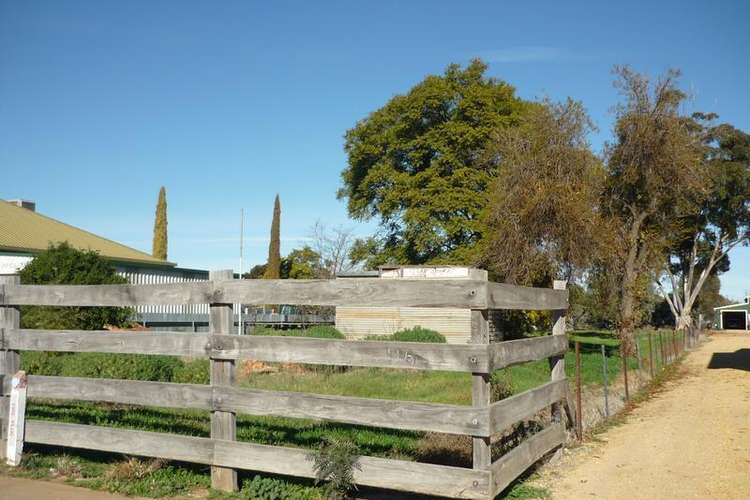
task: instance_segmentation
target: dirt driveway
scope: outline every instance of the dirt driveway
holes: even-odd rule
[[[579,499],[590,498],[613,499],[750,499],[750,333],[716,333],[698,350],[688,355],[684,364],[686,376],[668,384],[665,390],[633,411],[624,424],[609,430],[599,436],[601,440],[575,449],[557,465],[545,471],[539,481],[551,491],[553,499]]]

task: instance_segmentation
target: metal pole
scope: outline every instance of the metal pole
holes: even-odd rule
[[[605,346],[602,343],[601,348],[601,352],[603,360],[603,370],[604,394],[605,418],[609,418],[608,393],[608,366]]]
[[[582,410],[582,392],[581,369],[580,342],[576,341],[575,344],[576,368],[576,419],[578,439],[582,441],[583,433]]]
[[[628,379],[627,356],[627,339],[626,342],[621,345],[621,357],[624,380],[625,398],[626,404],[629,400],[629,388]]]
[[[654,360],[653,355],[652,336],[652,332],[648,333],[649,356],[649,367],[651,379],[655,378],[654,377]]]

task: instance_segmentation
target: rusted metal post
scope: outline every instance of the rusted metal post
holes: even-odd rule
[[[661,361],[660,368],[663,369],[666,363],[666,356],[662,333],[660,330],[658,333],[659,344],[659,348],[661,356]]]
[[[583,435],[582,403],[581,357],[580,352],[580,342],[576,341],[575,344],[576,370],[576,426],[578,439],[582,441]]]
[[[652,336],[652,332],[649,332],[648,335],[649,357],[649,366],[650,376],[652,380],[654,377],[654,360],[653,353]]]
[[[602,343],[601,347],[603,374],[604,403],[605,417],[608,418],[609,416],[608,393],[608,365],[605,346]]]
[[[627,349],[628,349],[626,344],[621,344],[621,357],[624,382],[625,398],[626,404],[629,400],[629,383],[628,378],[627,355]]]

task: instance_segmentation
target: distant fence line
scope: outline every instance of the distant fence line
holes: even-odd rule
[[[568,296],[563,283],[557,282],[554,290],[521,287],[474,280],[232,280],[231,271],[216,271],[207,282],[154,285],[19,285],[17,277],[0,277],[0,371],[4,395],[8,394],[10,376],[19,369],[19,351],[136,353],[210,358],[210,385],[32,376],[28,376],[28,397],[92,401],[176,408],[197,408],[211,411],[210,438],[31,420],[26,422],[26,442],[162,458],[211,465],[212,487],[225,490],[237,489],[237,468],[302,477],[315,477],[309,450],[236,442],[236,413],[320,419],[370,426],[467,435],[473,437],[473,469],[363,456],[354,480],[361,485],[460,498],[492,498],[542,457],[566,440],[561,404],[568,396],[563,357],[569,345],[564,331]],[[232,303],[367,306],[456,307],[472,309],[471,344],[432,344],[401,342],[353,341],[287,337],[234,335]],[[472,373],[472,406],[466,406],[233,388],[235,364],[240,357],[269,362],[458,371]],[[179,303],[210,304],[208,333],[21,330],[17,305],[86,306],[130,306]],[[553,335],[489,344],[488,311],[492,309],[552,310]],[[491,403],[490,374],[498,368],[549,358],[551,381],[503,400]],[[552,408],[552,423],[493,462],[491,455],[491,438],[548,408]],[[8,397],[2,397],[3,439],[7,439]]]

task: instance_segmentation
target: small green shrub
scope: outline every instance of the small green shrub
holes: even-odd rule
[[[328,339],[340,339],[342,340],[346,338],[345,335],[338,330],[334,327],[329,325],[317,325],[309,328],[303,331],[305,332],[304,336],[306,337]]]
[[[423,328],[419,326],[414,326],[416,327],[395,332],[392,336],[394,341],[413,342],[438,343],[446,343],[446,338],[441,334],[433,330]]]
[[[242,487],[238,495],[240,499],[255,500],[316,500],[320,498],[320,494],[317,488],[290,483],[273,477],[264,477],[257,475],[250,479],[243,481]]]
[[[209,359],[194,359],[196,360],[183,361],[176,367],[174,369],[171,381],[177,383],[204,384],[210,384]]]
[[[368,335],[364,337],[364,340],[375,341],[392,341],[411,342],[434,343],[446,343],[447,341],[443,335],[433,330],[417,326],[412,328],[401,330],[389,335]]]
[[[350,498],[350,493],[356,489],[354,482],[354,469],[361,470],[358,460],[359,453],[356,444],[349,439],[338,437],[325,437],[317,453],[312,456],[313,466],[316,476],[316,484],[327,482],[323,488],[323,497],[327,499],[345,499]]]

